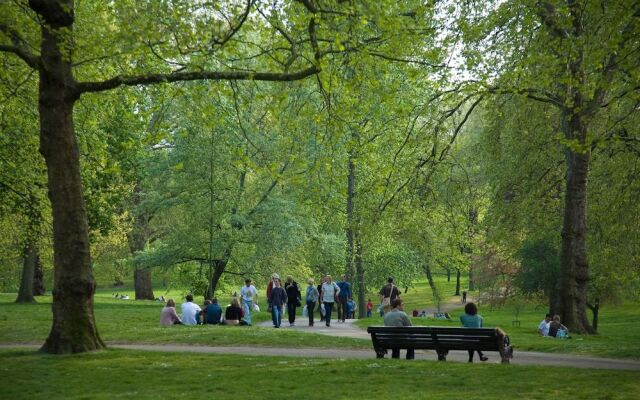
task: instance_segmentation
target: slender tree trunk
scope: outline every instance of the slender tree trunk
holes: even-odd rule
[[[366,298],[365,275],[365,270],[363,260],[363,247],[360,234],[358,233],[356,236],[356,251],[355,260],[356,276],[356,280],[358,299],[358,317],[363,319],[366,315]]]
[[[461,272],[458,268],[456,271],[456,283],[455,296],[459,296],[460,295],[461,281]]]
[[[132,255],[135,256],[138,252],[143,251],[147,243],[149,234],[149,218],[144,212],[140,211],[139,207],[142,201],[142,190],[138,182],[134,189],[134,210],[135,218],[132,230],[128,236],[129,247]],[[155,298],[152,287],[152,277],[151,270],[147,267],[142,267],[138,265],[134,265],[134,278],[135,300],[154,300]]]
[[[36,246],[30,239],[25,246],[23,253],[23,265],[20,288],[16,301],[16,303],[35,303],[34,294],[34,275],[37,259],[38,258]]]
[[[44,278],[42,265],[41,258],[36,250],[36,256],[34,273],[33,282],[33,292],[34,296],[41,296],[45,294]]]
[[[450,269],[446,269],[447,278],[447,282],[450,282],[451,280],[451,271]]]
[[[213,263],[214,266],[213,273],[211,276],[209,287],[207,290],[208,298],[212,298],[215,297],[215,292],[219,282],[226,268],[228,260],[222,259],[224,260],[214,260]]]
[[[475,286],[473,274],[473,266],[471,266],[469,267],[468,276],[468,287],[469,291],[473,291],[475,290]]]
[[[48,192],[52,207],[54,254],[53,320],[50,333],[40,351],[57,354],[83,352],[101,349],[105,346],[98,334],[93,311],[93,297],[96,285],[92,272],[87,219],[80,173],[79,153],[73,125],[73,108],[78,96],[71,69],[71,32],[73,21],[73,0],[52,4],[33,0],[29,2],[43,17],[47,23],[42,25],[41,57],[43,66],[40,70],[39,90],[40,150],[46,160],[48,176]]]
[[[346,264],[345,271],[350,281],[355,277],[354,270],[355,245],[354,242],[354,208],[355,194],[356,176],[355,165],[353,161],[353,157],[350,153],[348,163],[347,191],[346,206],[346,237],[347,241],[346,258]]]

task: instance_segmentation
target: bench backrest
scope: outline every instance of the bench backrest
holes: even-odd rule
[[[376,326],[367,328],[367,332],[372,335],[372,340],[378,345],[387,348],[398,348],[435,349],[440,348],[454,350],[476,349],[481,350],[498,350],[498,344],[497,338],[498,334],[497,330],[493,328],[429,327],[422,326],[402,327],[389,327]]]

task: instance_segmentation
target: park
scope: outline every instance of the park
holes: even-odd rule
[[[0,358],[2,399],[69,399],[237,397],[476,399],[521,398],[634,399],[640,391],[640,5],[637,0],[491,0],[481,1],[373,0],[141,0],[10,0],[0,2]],[[220,315],[207,311],[215,298]]]

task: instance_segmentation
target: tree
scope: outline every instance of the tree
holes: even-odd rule
[[[47,164],[49,196],[52,206],[55,255],[54,259],[53,320],[51,332],[41,350],[50,353],[84,352],[103,348],[104,344],[98,335],[93,312],[93,298],[95,283],[91,269],[88,226],[80,172],[79,156],[73,121],[74,106],[82,95],[110,90],[120,87],[195,80],[254,80],[287,81],[301,79],[319,72],[319,52],[315,36],[316,19],[310,18],[303,28],[311,34],[311,40],[302,43],[312,43],[313,62],[299,61],[304,49],[291,50],[284,72],[255,72],[244,66],[234,70],[223,70],[218,63],[189,70],[189,66],[197,64],[199,51],[181,57],[178,49],[172,49],[160,38],[169,33],[160,28],[155,30],[156,37],[150,37],[147,55],[151,53],[167,59],[179,59],[183,66],[175,71],[144,71],[144,61],[109,53],[105,46],[99,46],[111,39],[128,39],[128,42],[115,41],[125,48],[138,43],[139,38],[126,35],[125,30],[115,29],[109,35],[106,28],[123,26],[150,29],[153,19],[143,20],[144,15],[159,16],[166,4],[143,3],[132,9],[120,8],[113,3],[109,22],[101,20],[105,15],[91,9],[97,4],[86,2],[80,10],[73,0],[30,0],[28,4],[4,3],[0,6],[1,15],[0,28],[4,40],[0,46],[0,52],[17,57],[39,74],[40,150]],[[204,6],[174,4],[173,13],[179,20],[168,24],[168,30],[175,29],[173,37],[185,50],[196,44],[188,28],[202,24],[217,27],[208,39],[211,50],[223,49],[244,25],[254,4],[249,0],[243,9],[209,10]],[[113,77],[99,79],[95,70],[91,71],[83,64],[105,60],[88,51],[79,62],[75,55],[89,48],[100,51],[134,67],[130,70],[121,64],[123,73],[118,73],[118,64],[104,62],[104,70]],[[99,42],[94,34],[106,34],[105,42]],[[123,24],[121,18],[132,17],[136,19]],[[302,69],[289,73],[289,68],[298,66]]]
[[[636,95],[639,87],[637,74],[628,71],[637,71],[638,63],[636,38],[640,29],[640,5],[636,2],[596,2],[571,0],[573,1],[545,1],[503,2],[474,10],[471,20],[463,21],[465,34],[476,38],[466,52],[472,65],[478,60],[476,70],[489,93],[515,93],[554,109],[558,123],[557,140],[563,147],[565,171],[563,215],[560,248],[562,273],[558,311],[564,323],[575,332],[594,333],[586,314],[589,283],[591,279],[587,249],[587,185],[593,145],[608,134],[602,116],[608,108]]]

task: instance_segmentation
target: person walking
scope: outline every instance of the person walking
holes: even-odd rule
[[[483,319],[478,313],[477,307],[475,303],[470,302],[465,305],[465,313],[460,318],[462,325],[467,328],[483,328]],[[480,360],[484,362],[488,360],[488,359],[481,351],[477,350]],[[469,358],[468,362],[473,362],[474,350],[468,350]]]
[[[276,277],[273,281],[274,286],[270,293],[269,303],[271,306],[272,321],[275,328],[280,328],[284,304],[287,304],[287,293],[284,288],[281,287],[280,279]]]
[[[252,284],[251,279],[245,279],[245,286],[242,287],[240,291],[240,296],[242,301],[242,305],[244,313],[244,319],[247,324],[251,326],[251,311],[253,310],[254,300],[257,305],[257,289]]]
[[[301,304],[301,293],[298,286],[297,282],[295,282],[291,276],[288,276],[284,287],[287,293],[287,308],[288,318],[290,326],[295,326],[296,310]]]
[[[268,307],[267,311],[271,313],[271,305],[270,300],[271,296],[271,292],[274,286],[275,279],[279,279],[279,275],[277,273],[273,273],[267,285],[266,292],[266,300],[267,298]]]
[[[340,290],[337,298],[338,302],[338,321],[342,320],[343,324],[345,321],[345,319],[349,318],[348,306],[348,302],[352,297],[351,284],[346,281],[346,275],[342,273],[341,277],[341,281],[336,284]]]
[[[387,284],[383,286],[379,292],[382,307],[381,314],[382,317],[385,313],[391,311],[391,304],[394,300],[400,296],[400,291],[393,283],[394,280],[392,276],[387,279]]]
[[[404,302],[399,298],[397,298],[392,301],[392,308],[389,312],[385,314],[384,319],[384,325],[387,326],[403,327],[404,326],[412,326],[411,322],[408,316],[404,311]],[[415,349],[406,349],[406,359],[411,360],[415,358]],[[400,349],[394,348],[396,349],[392,349],[392,358],[400,359]]]
[[[322,284],[321,297],[323,304],[325,308],[325,323],[327,327],[330,327],[331,317],[332,310],[336,299],[339,295],[340,289],[332,280],[331,274],[325,277],[325,282]]]
[[[317,289],[314,285],[314,281],[311,277],[308,281],[308,286],[306,290],[305,300],[306,302],[307,310],[309,321],[309,327],[314,327],[314,310],[315,306],[318,301],[319,297],[319,293]]]
[[[322,300],[323,299],[319,298],[317,312],[319,313],[321,322],[325,321],[325,313],[322,312]],[[322,292],[322,286],[325,281],[325,277],[321,277],[318,285],[317,288],[318,293],[321,294]]]

